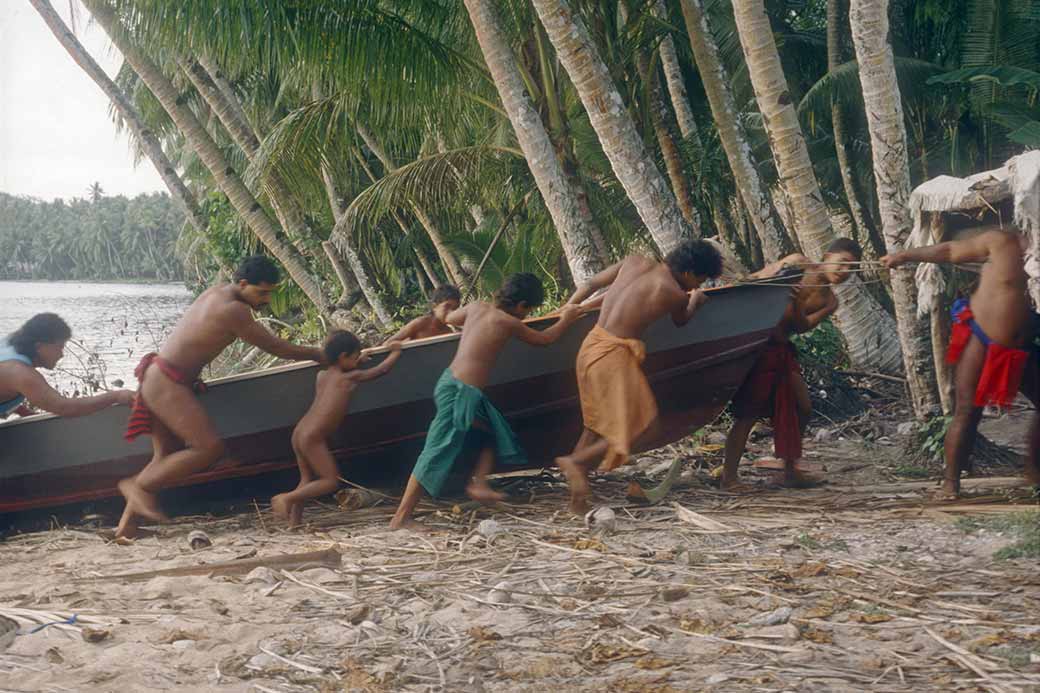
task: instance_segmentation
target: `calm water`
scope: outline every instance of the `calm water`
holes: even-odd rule
[[[132,389],[136,389],[133,370],[142,355],[157,348],[192,300],[191,294],[181,284],[134,284],[71,282],[20,282],[0,281],[0,335],[6,336],[35,314],[42,312],[58,313],[72,328],[73,338],[55,372],[40,370],[52,385],[65,392],[86,391],[85,378],[112,384],[116,380],[121,380]]]

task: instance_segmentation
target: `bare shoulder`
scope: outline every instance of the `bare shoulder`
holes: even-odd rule
[[[1008,250],[1012,249],[1017,252],[1021,250],[1019,235],[1015,233],[1001,230],[991,230],[978,235],[977,240],[982,242],[991,250]]]
[[[644,269],[659,264],[658,262],[646,256],[638,254],[635,254],[626,256],[622,262],[621,271],[633,269]]]

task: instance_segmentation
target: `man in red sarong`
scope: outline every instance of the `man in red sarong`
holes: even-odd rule
[[[948,497],[956,497],[960,490],[960,471],[967,469],[979,422],[986,404],[1007,408],[1020,390],[1037,406],[1040,389],[1036,348],[1033,343],[1034,319],[1027,293],[1028,276],[1024,268],[1025,235],[1000,230],[982,230],[969,238],[895,253],[880,258],[886,267],[893,268],[912,262],[947,263],[983,263],[978,288],[969,300],[960,298],[952,307],[953,323],[947,361],[955,365],[955,412],[945,439],[945,475],[942,493]],[[1025,470],[1026,477],[1034,484],[1040,484],[1040,414],[1036,414],[1030,431]]]
[[[770,337],[765,349],[732,401],[732,409],[735,419],[727,438],[721,488],[729,490],[739,490],[738,469],[750,433],[759,418],[770,417],[774,432],[774,453],[784,461],[784,480],[786,484],[796,484],[800,479],[796,465],[802,454],[802,433],[811,411],[811,400],[797,361],[797,352],[790,340],[791,335],[810,331],[837,309],[838,300],[831,287],[845,282],[863,255],[858,243],[848,238],[838,238],[828,247],[820,263],[814,263],[802,254],[792,254],[750,276],[754,278],[774,277],[787,268],[801,269],[803,274],[796,287],[792,302]]]
[[[321,349],[294,345],[275,336],[254,320],[252,311],[267,305],[279,280],[279,271],[271,260],[261,255],[245,259],[236,272],[233,283],[213,287],[202,293],[184,314],[159,352],[146,355],[135,371],[139,384],[126,435],[129,441],[145,433],[152,436],[153,458],[140,473],[119,483],[119,488],[126,500],[126,506],[116,532],[117,536],[134,537],[139,516],[159,522],[166,520],[155,497],[159,490],[215,464],[222,455],[224,447],[213,425],[195,394],[201,387],[200,374],[203,368],[237,338],[283,359],[322,361]]]

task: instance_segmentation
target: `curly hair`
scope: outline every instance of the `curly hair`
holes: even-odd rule
[[[509,276],[495,295],[496,304],[500,306],[510,308],[525,302],[528,307],[533,308],[540,306],[544,300],[544,290],[538,277],[530,273],[518,273]]]
[[[342,354],[353,355],[361,350],[361,343],[358,337],[351,332],[344,330],[335,330],[328,335],[324,344],[323,349],[325,356],[330,364],[334,363]]]
[[[31,359],[35,359],[37,354],[37,345],[41,343],[53,343],[64,342],[71,337],[71,329],[63,319],[54,313],[41,313],[32,317],[17,330],[8,337],[8,342],[15,351]]]
[[[234,282],[243,280],[252,285],[258,285],[264,283],[275,285],[280,282],[280,272],[276,264],[269,258],[263,255],[255,255],[245,258],[239,265],[234,276]]]
[[[448,284],[449,285],[442,285],[436,288],[431,295],[430,300],[430,305],[435,306],[450,300],[461,301],[461,292],[456,286]]]
[[[829,244],[825,250],[824,255],[845,252],[849,253],[857,262],[862,260],[863,252],[862,248],[858,242],[850,238],[844,237],[839,237]]]
[[[705,276],[709,278],[716,278],[722,274],[723,261],[720,252],[711,244],[703,239],[684,241],[666,256],[665,261],[674,274],[679,275],[689,273],[698,276]]]

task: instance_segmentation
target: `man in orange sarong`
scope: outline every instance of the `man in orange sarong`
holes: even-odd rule
[[[717,249],[706,240],[683,242],[661,262],[634,254],[592,277],[575,292],[567,304],[579,304],[601,288],[607,291],[582,307],[602,306],[597,324],[586,337],[578,354],[576,368],[584,425],[584,430],[572,454],[556,459],[556,463],[566,476],[571,492],[570,509],[579,514],[586,512],[589,492],[588,474],[598,462],[601,470],[611,470],[625,463],[632,449],[654,437],[658,414],[655,399],[641,367],[646,350],[640,338],[646,328],[663,316],[670,315],[677,326],[685,325],[707,298],[699,288],[706,279],[718,277],[722,269],[722,259]]]
[[[945,471],[942,495],[955,498],[960,492],[960,471],[968,469],[978,425],[986,404],[1007,408],[1021,390],[1035,405],[1040,405],[1040,367],[1038,349],[1034,343],[1037,317],[1031,310],[1027,290],[1028,277],[1023,263],[1028,239],[1022,234],[993,229],[980,231],[968,238],[894,253],[881,258],[886,267],[893,268],[912,262],[945,263],[983,263],[978,287],[969,300],[959,299],[953,306],[953,322],[947,361],[955,365],[955,411],[945,438]],[[1031,483],[1040,485],[1040,415],[1038,411],[1028,434],[1025,476]]]
[[[738,475],[739,463],[746,449],[748,436],[759,418],[769,417],[773,426],[775,455],[784,461],[784,484],[793,485],[803,481],[798,472],[797,463],[802,454],[802,432],[811,412],[809,392],[801,373],[794,344],[790,340],[791,335],[810,331],[837,309],[839,300],[831,288],[842,283],[850,276],[851,270],[863,257],[859,244],[849,238],[838,238],[828,247],[820,263],[814,263],[802,254],[792,254],[750,276],[757,278],[773,277],[788,267],[802,269],[803,275],[796,287],[792,302],[771,335],[765,348],[732,401],[732,410],[735,420],[727,437],[721,485],[723,489],[733,491],[741,489]]]

